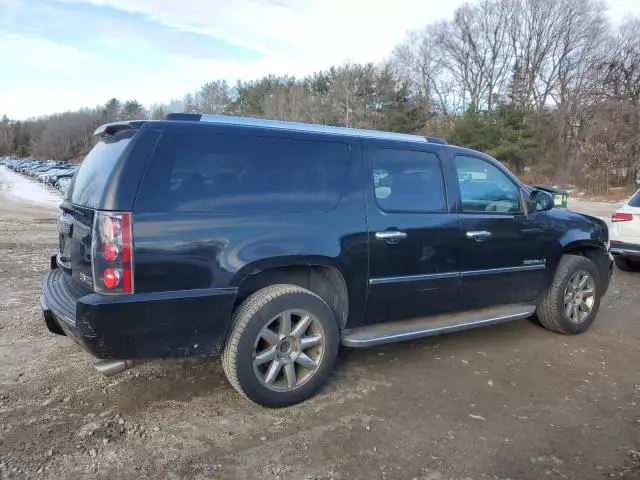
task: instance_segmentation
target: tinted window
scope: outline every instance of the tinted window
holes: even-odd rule
[[[297,211],[326,211],[335,207],[339,200],[350,157],[348,145],[338,143],[237,135],[167,132],[162,136],[142,185],[135,210],[144,211],[236,212]]]
[[[111,173],[115,165],[135,132],[130,130],[117,133],[116,135],[102,138],[93,148],[84,160],[74,177],[66,197],[68,202],[93,208],[99,208],[100,202]]]
[[[463,212],[483,212],[516,213],[521,211],[520,196],[520,189],[501,170],[490,163],[479,158],[457,155],[455,160],[461,195]]]
[[[438,157],[431,153],[407,150],[387,149],[379,149],[374,156],[373,181],[376,201],[381,210],[387,211],[422,212],[438,212],[446,210],[446,200],[441,166]]]
[[[634,207],[640,207],[640,190],[634,194],[628,202],[629,206]]]

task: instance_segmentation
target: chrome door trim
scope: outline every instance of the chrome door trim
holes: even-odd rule
[[[410,282],[430,280],[450,278],[457,278],[461,276],[460,272],[446,272],[442,273],[427,274],[415,275],[401,276],[379,277],[372,278],[368,281],[370,285],[387,284],[395,283]]]
[[[543,264],[537,264],[533,265],[525,265],[513,267],[507,267],[488,269],[473,270],[458,272],[450,272],[402,276],[374,277],[369,280],[370,285],[390,284],[395,283],[423,281],[451,278],[464,277],[472,277],[476,276],[531,271],[542,270],[547,267]]]
[[[462,272],[462,277],[471,277],[476,276],[497,274],[508,273],[514,273],[518,272],[529,271],[542,270],[546,268],[546,264],[536,264],[532,265],[526,265],[511,267],[507,267],[488,269],[470,270]]]

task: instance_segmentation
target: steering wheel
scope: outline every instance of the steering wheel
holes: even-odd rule
[[[511,211],[513,207],[513,202],[509,200],[500,200],[489,203],[485,209],[485,211],[490,212],[494,212],[507,213]]]

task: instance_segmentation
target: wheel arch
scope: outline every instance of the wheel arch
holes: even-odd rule
[[[600,279],[605,291],[608,287],[610,274],[612,266],[608,255],[606,246],[601,242],[591,239],[574,240],[563,246],[562,255],[576,255],[585,257],[592,261],[596,266],[600,275]]]
[[[237,288],[237,292],[234,309],[253,293],[267,286],[277,284],[292,284],[311,291],[319,296],[329,305],[335,316],[340,330],[344,329],[349,315],[349,294],[345,277],[342,270],[331,258],[312,258],[302,262],[289,259],[277,264],[270,262],[266,264],[257,263],[248,265],[236,274],[232,280],[232,285]]]

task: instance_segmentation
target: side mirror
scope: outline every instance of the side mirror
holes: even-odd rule
[[[529,212],[540,211],[546,211],[551,209],[555,206],[553,196],[545,191],[539,190],[534,190],[529,194],[528,207]]]

